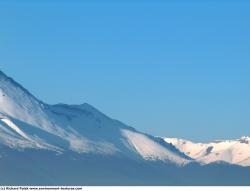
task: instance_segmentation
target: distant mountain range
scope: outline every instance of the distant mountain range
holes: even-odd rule
[[[215,141],[208,143],[194,143],[190,141],[174,138],[167,138],[163,139],[168,143],[172,144],[178,149],[185,154],[198,162],[202,163],[207,164],[214,162],[223,161],[231,164],[235,164],[243,166],[250,166],[250,137],[242,137],[239,139],[235,140]]]
[[[122,123],[107,116],[88,104],[74,105],[61,104],[51,105],[44,103],[36,98],[24,88],[2,72],[0,73],[0,185],[101,185],[250,185],[250,161],[249,138],[245,137],[235,141],[228,141],[203,144],[196,144],[189,141],[157,137],[140,132]],[[218,177],[218,172],[223,175]]]

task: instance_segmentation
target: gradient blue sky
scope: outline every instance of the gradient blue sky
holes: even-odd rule
[[[169,1],[165,3],[161,1],[104,1],[60,1],[52,0],[22,1],[0,0],[0,69],[20,83],[40,99],[48,103],[89,103],[110,116],[133,126],[139,130],[159,136],[178,137],[201,141],[236,138],[242,135],[250,135],[250,4],[245,1],[197,1]]]

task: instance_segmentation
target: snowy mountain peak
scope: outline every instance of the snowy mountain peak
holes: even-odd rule
[[[208,164],[209,163],[218,161],[222,161],[234,164],[236,164],[244,166],[250,166],[250,141],[249,137],[244,136],[239,139],[233,140],[218,141],[214,141],[209,143],[196,143],[186,140],[179,139],[173,138],[167,138],[163,139],[168,143],[172,144],[178,149],[182,152],[194,159],[202,163]]]
[[[245,144],[250,144],[250,137],[246,136],[242,136],[239,140],[242,142],[247,143]]]
[[[191,162],[190,158],[176,150],[171,150],[171,145],[158,141],[153,137],[140,132],[116,120],[110,118],[93,107],[89,104],[73,105],[62,104],[50,105],[43,103],[37,99],[24,88],[0,71],[0,146],[3,145],[13,149],[21,150],[30,149],[40,149],[54,151],[58,153],[62,153],[68,151],[78,153],[120,156],[137,160],[157,160],[178,165],[183,165]]]
[[[0,113],[10,118],[14,118],[27,123],[34,126],[38,127],[42,129],[46,129],[48,131],[52,131],[52,126],[50,122],[49,121],[49,117],[44,109],[44,105],[23,87],[11,78],[2,73],[0,80]]]

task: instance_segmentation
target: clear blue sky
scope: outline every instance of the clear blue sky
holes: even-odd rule
[[[86,102],[96,107],[108,115],[135,127],[139,130],[159,136],[178,137],[201,141],[220,139],[236,138],[242,135],[250,135],[250,7],[249,1],[204,1],[200,3],[196,1],[167,1],[124,1],[83,1],[60,1],[50,0],[22,1],[0,0],[0,68],[24,86],[40,99],[51,104],[60,102],[78,104]]]

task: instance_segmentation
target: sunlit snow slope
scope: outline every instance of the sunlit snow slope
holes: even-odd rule
[[[51,105],[44,103],[36,98],[20,85],[0,71],[0,185],[88,185],[92,186],[103,185],[130,185],[136,185],[140,186],[149,185],[172,185],[176,186],[185,185],[250,185],[249,177],[250,167],[246,167],[249,163],[249,138],[245,137],[235,141],[227,141],[205,144],[196,144],[176,139],[164,139],[139,132],[137,130],[107,116],[88,104],[74,105],[61,104]],[[205,163],[215,162],[221,160],[240,165],[233,165],[226,163]]]
[[[170,144],[166,143],[160,139],[141,133],[130,127],[118,121],[112,119],[103,114],[88,104],[76,105],[68,105],[64,104],[50,105],[44,103],[38,100],[20,85],[0,71],[0,144],[4,145],[12,149],[22,150],[29,149],[41,149],[55,152],[59,154],[69,150],[78,153],[92,153],[104,155],[108,155],[125,156],[137,160],[162,161],[166,163],[172,163],[178,165],[185,165],[192,160],[177,150]]]
[[[207,164],[212,162],[223,161],[228,163],[235,164],[243,166],[250,166],[250,138],[248,137],[241,137],[240,139],[234,140],[216,141],[208,143],[194,143],[190,141],[186,140],[179,139],[173,138],[167,138],[163,139],[168,143],[172,144],[181,151],[192,158],[202,163],[203,163]]]

